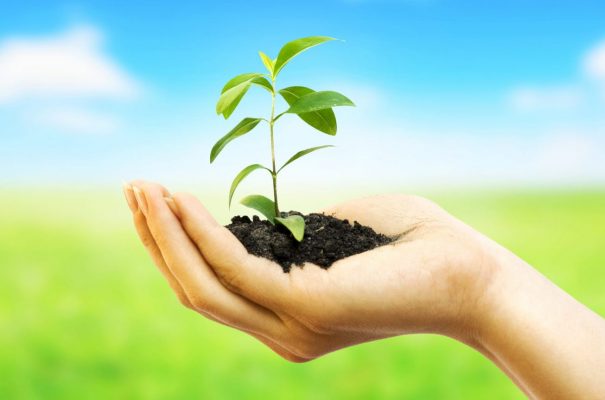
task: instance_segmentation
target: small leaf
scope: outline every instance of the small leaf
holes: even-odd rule
[[[221,95],[216,105],[216,110],[217,114],[222,114],[226,120],[232,114],[239,103],[248,90],[251,84],[257,84],[272,92],[273,90],[271,84],[265,79],[261,73],[245,73],[235,77],[226,83],[221,92]]]
[[[241,83],[229,89],[222,93],[216,105],[216,114],[222,114],[225,119],[228,119],[235,109],[241,100],[248,90],[251,84],[250,80]]]
[[[273,87],[271,83],[264,77],[259,77],[252,79],[251,83],[258,85],[262,87],[271,93],[273,93]]]
[[[259,55],[264,65],[272,76],[273,74],[273,66],[274,68],[273,62],[270,57],[267,56],[264,52],[260,51],[259,50]]]
[[[293,104],[290,107],[286,112],[298,114],[327,109],[338,106],[355,106],[352,101],[340,93],[332,91],[318,91],[303,96]]]
[[[210,158],[211,163],[215,160],[218,155],[229,142],[247,133],[253,129],[262,119],[260,118],[245,118],[239,123],[228,133],[216,142],[211,151]]]
[[[273,224],[275,219],[275,211],[274,202],[268,198],[264,196],[260,195],[249,195],[242,199],[240,203],[245,206],[253,209],[259,211],[263,215]]]
[[[301,157],[317,150],[330,147],[335,147],[332,145],[321,145],[323,146],[319,146],[310,148],[300,151],[295,154],[283,165],[279,169],[277,172],[278,173],[285,167],[289,164]]]
[[[226,92],[228,90],[244,82],[249,81],[257,77],[261,77],[264,75],[261,73],[245,73],[237,76],[228,81],[224,86],[221,91],[221,94]]]
[[[335,40],[334,38],[322,36],[313,36],[298,39],[285,44],[281,49],[274,63],[273,74],[274,79],[278,75],[282,68],[293,58],[302,52],[310,48],[331,40]]]
[[[303,217],[299,215],[291,215],[285,218],[275,217],[275,221],[279,223],[288,229],[292,234],[297,241],[302,241],[304,236],[305,224]]]
[[[337,131],[337,125],[336,118],[332,108],[306,113],[301,113],[297,115],[309,125],[322,132],[334,136]],[[311,93],[315,93],[315,91],[309,88],[300,86],[293,86],[280,90],[279,92],[287,103],[291,106],[302,97]]]
[[[224,119],[228,119],[233,113],[248,90],[250,85],[248,85],[242,92],[238,94],[228,106],[226,106],[222,113]]]
[[[243,179],[249,175],[252,172],[258,169],[264,169],[271,173],[271,170],[259,164],[253,164],[246,167],[237,174],[233,181],[230,189],[229,198],[229,207],[230,207],[234,193],[236,189]]]

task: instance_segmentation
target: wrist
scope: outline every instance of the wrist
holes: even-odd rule
[[[603,391],[602,376],[596,371],[600,371],[605,352],[600,344],[605,336],[605,326],[603,320],[514,254],[499,246],[494,262],[493,275],[490,284],[486,287],[478,313],[472,345],[495,362],[531,398],[600,398]]]
[[[476,232],[472,231],[469,235],[461,235],[459,258],[452,257],[448,268],[452,275],[448,277],[449,291],[448,303],[450,307],[445,319],[438,322],[436,333],[448,336],[480,350],[484,347],[484,342],[494,321],[494,315],[498,313],[497,309],[511,299],[507,293],[512,281],[527,273],[526,269],[532,269],[518,257],[501,246]]]
[[[467,287],[467,300],[455,339],[460,340],[484,353],[489,349],[494,332],[502,331],[503,325],[509,323],[519,309],[519,298],[536,285],[535,280],[542,277],[534,269],[513,253],[496,243],[485,237],[480,237],[477,241],[477,255]]]
[[[475,299],[468,307],[466,321],[462,323],[462,328],[457,334],[449,336],[465,344],[479,352],[489,359],[505,373],[528,397],[532,397],[531,393],[521,379],[507,364],[507,360],[502,358],[503,344],[507,341],[507,337],[519,333],[511,331],[511,327],[519,322],[523,325],[519,313],[523,313],[523,302],[528,301],[523,292],[531,291],[532,286],[540,283],[535,280],[545,279],[529,265],[516,255],[494,242],[486,238],[481,238],[481,242],[478,268],[481,278],[477,279]]]
[[[532,301],[527,297],[531,295],[532,289],[540,286],[540,280],[545,280],[542,276],[524,261],[508,250],[493,242],[489,253],[491,253],[488,278],[486,280],[477,304],[474,316],[474,339],[485,348],[490,348],[490,344],[493,340],[493,336],[504,331],[506,326],[511,324],[523,307],[523,302]]]

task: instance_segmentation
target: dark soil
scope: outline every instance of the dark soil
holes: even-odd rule
[[[396,239],[377,233],[371,228],[360,224],[356,221],[352,224],[347,220],[342,220],[327,215],[314,213],[305,215],[290,210],[290,213],[282,213],[282,217],[293,214],[302,215],[305,221],[305,232],[304,239],[300,242],[296,241],[288,230],[280,225],[275,225],[254,215],[252,220],[246,216],[237,216],[232,218],[232,222],[227,227],[242,243],[251,254],[267,258],[280,264],[284,272],[289,272],[293,265],[303,265],[306,261],[315,264],[325,269],[329,268],[337,260],[372,249],[390,243]]]

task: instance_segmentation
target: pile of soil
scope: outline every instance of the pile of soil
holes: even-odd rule
[[[356,254],[361,253],[392,242],[396,239],[377,233],[371,228],[360,224],[356,221],[351,224],[347,219],[343,220],[327,215],[315,213],[304,215],[293,210],[288,213],[281,212],[283,218],[294,214],[303,216],[305,223],[305,230],[304,239],[300,242],[296,241],[288,230],[280,225],[274,225],[266,220],[260,220],[259,216],[254,216],[252,220],[246,216],[235,216],[227,227],[242,243],[251,254],[263,257],[276,262],[281,266],[284,272],[289,272],[293,264],[300,266],[307,262],[315,264],[325,269],[329,268],[335,261]]]

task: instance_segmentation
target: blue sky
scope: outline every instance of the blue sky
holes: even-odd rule
[[[605,3],[598,1],[568,1],[328,0],[300,2],[143,2],[135,1],[41,2],[25,1],[4,3],[0,26],[0,184],[106,183],[138,177],[188,183],[195,182],[220,185],[248,163],[267,160],[266,132],[260,130],[232,144],[212,168],[206,163],[211,144],[247,113],[266,113],[267,100],[263,93],[254,92],[228,122],[214,115],[214,103],[224,82],[237,73],[262,70],[257,49],[275,56],[283,42],[302,36],[327,35],[345,40],[320,46],[298,57],[280,76],[282,86],[298,84],[344,92],[358,104],[356,109],[336,110],[341,125],[336,139],[316,133],[294,120],[286,121],[277,145],[283,159],[304,145],[336,144],[339,148],[303,161],[307,166],[292,167],[289,180],[306,181],[318,173],[325,184],[342,181],[354,184],[379,180],[391,185],[559,185],[605,183],[605,64]]]

